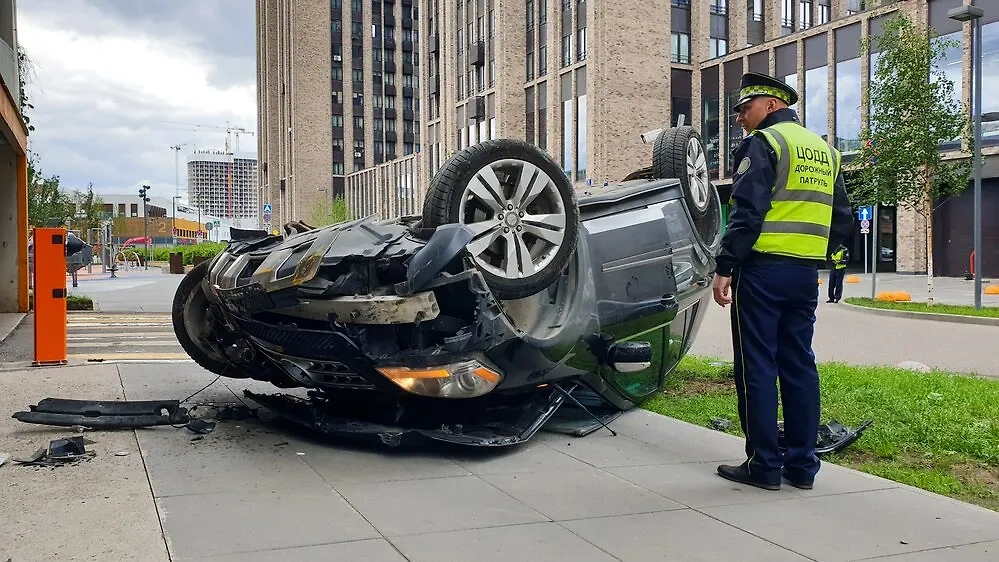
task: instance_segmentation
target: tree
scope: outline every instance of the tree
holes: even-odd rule
[[[78,209],[83,210],[83,217],[73,216],[73,228],[81,232],[82,238],[87,239],[87,234],[90,228],[100,228],[105,217],[104,203],[102,198],[93,192],[93,184],[89,183],[86,192],[78,190],[74,190],[72,194],[71,199]]]
[[[29,102],[29,98],[27,92],[27,77],[34,67],[20,43],[18,46],[17,60],[19,75],[20,111],[24,122],[27,127],[29,133],[35,130],[34,126],[30,124],[30,117],[27,110],[35,108]]]
[[[65,219],[72,212],[72,201],[60,188],[60,181],[58,176],[44,177],[37,167],[36,156],[32,155],[28,160],[27,173],[28,216],[29,225],[35,227],[43,226],[50,221],[57,220],[59,224],[63,224]]]
[[[871,78],[869,89],[871,115],[861,135],[862,145],[858,161],[861,165],[859,177],[852,187],[853,201],[862,204],[884,204],[911,209],[924,217],[927,225],[926,239],[928,304],[933,304],[933,242],[932,215],[934,202],[967,189],[971,168],[969,159],[943,160],[939,144],[962,137],[970,141],[970,121],[967,107],[953,100],[954,85],[936,65],[949,47],[960,46],[959,42],[939,38],[933,31],[918,28],[902,11],[884,22],[883,35],[870,37],[862,45],[862,53],[869,54],[874,40],[878,41],[880,56]]]
[[[352,219],[351,214],[342,196],[337,196],[332,202],[325,198],[319,201],[314,205],[309,218],[309,222],[312,226],[319,227],[344,222]]]

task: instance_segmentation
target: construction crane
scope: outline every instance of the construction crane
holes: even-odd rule
[[[242,133],[252,135],[254,135],[254,133],[242,127],[238,127],[230,126],[227,121],[225,153],[233,154],[239,151],[239,134]],[[231,148],[231,137],[232,133],[235,133],[235,146]]]

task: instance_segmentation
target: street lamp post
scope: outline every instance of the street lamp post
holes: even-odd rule
[[[981,184],[982,164],[981,160],[982,100],[982,67],[983,51],[981,25],[981,17],[985,14],[982,9],[973,5],[964,5],[948,11],[948,18],[961,22],[972,21],[972,28],[971,45],[974,68],[973,86],[974,90],[973,112],[974,126],[974,144],[972,152],[974,175],[974,267],[975,309],[982,309],[982,274],[981,267],[982,251]]]
[[[150,200],[147,195],[147,191],[152,188],[147,185],[143,185],[139,190],[139,194],[140,198],[143,202],[144,241],[145,247],[144,269],[148,271],[148,263],[151,257],[150,242],[148,234],[148,203]]]
[[[172,215],[171,219],[172,233],[171,239],[172,245],[176,246],[177,242],[176,237],[176,201],[182,197],[178,195],[172,196]]]

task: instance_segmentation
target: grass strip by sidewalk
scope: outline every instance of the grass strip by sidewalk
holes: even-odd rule
[[[874,421],[859,440],[840,454],[824,457],[828,461],[999,511],[999,380],[940,372],[925,374],[887,367],[866,367],[827,363],[819,366],[822,403],[822,423],[834,418],[852,428],[871,417]],[[645,404],[648,410],[707,427],[713,417],[732,420],[730,432],[741,436],[731,363],[688,355],[673,374],[665,392]]]
[[[970,316],[980,317],[999,318],[999,306],[988,306],[983,303],[982,309],[977,309],[973,306],[938,304],[930,305],[920,302],[908,302],[878,301],[870,298],[854,297],[848,297],[844,301],[849,304],[871,308],[905,311]]]

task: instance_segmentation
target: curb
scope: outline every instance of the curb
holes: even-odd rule
[[[20,316],[14,324],[10,327],[9,331],[6,330],[0,331],[0,344],[4,341],[23,323],[28,313],[19,313],[11,313],[13,314],[17,314]]]
[[[875,308],[852,304],[845,301],[841,303],[851,309],[870,314],[889,316],[922,320],[928,320],[952,323],[993,326],[999,326],[999,318],[981,317],[940,313],[933,313]]]

